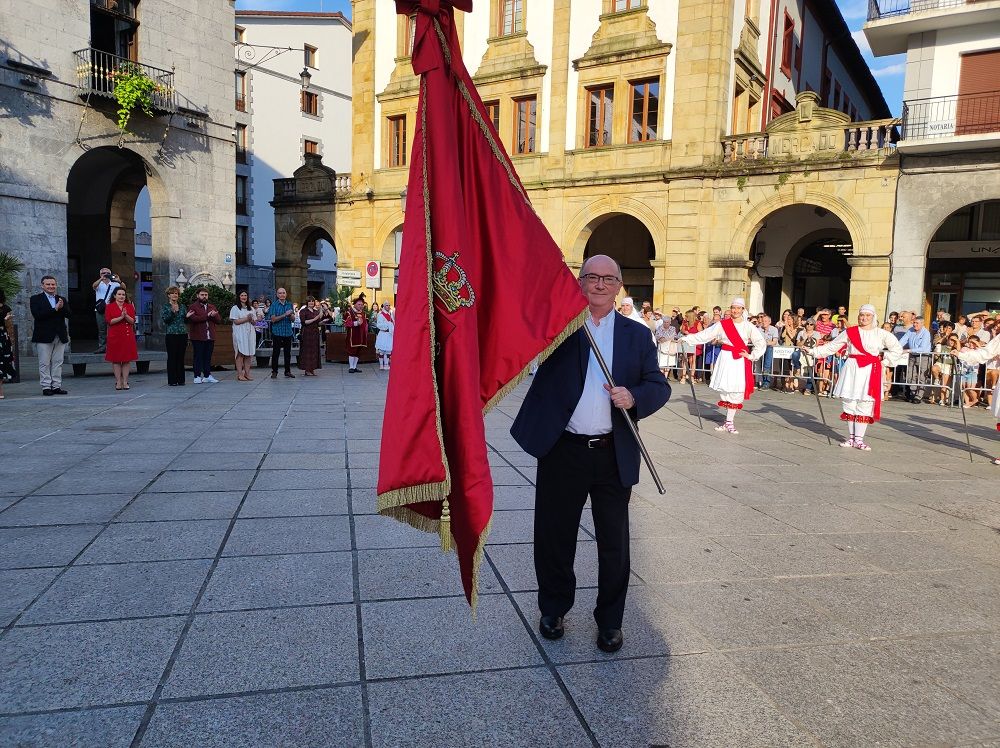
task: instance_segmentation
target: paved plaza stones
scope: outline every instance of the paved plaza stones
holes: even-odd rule
[[[129,393],[113,393],[106,376],[69,380],[67,398],[41,398],[32,384],[10,386],[0,412],[0,746],[231,746],[672,746],[1000,746],[1000,471],[986,462],[995,433],[985,412],[969,412],[977,460],[969,464],[958,413],[942,408],[889,404],[871,435],[873,453],[829,447],[812,399],[761,392],[741,415],[739,437],[698,430],[688,393],[677,387],[675,400],[642,427],[669,493],[661,498],[645,474],[632,499],[632,584],[625,619],[625,647],[613,656],[596,650],[591,612],[596,592],[596,549],[589,515],[581,526],[577,565],[580,590],[561,642],[538,637],[530,538],[534,461],[519,451],[507,431],[525,390],[522,386],[486,420],[498,510],[481,571],[479,611],[474,622],[461,595],[455,557],[441,555],[437,539],[373,514],[385,376],[369,369],[360,377],[325,368],[318,379],[275,380],[167,388],[162,373],[134,377]]]

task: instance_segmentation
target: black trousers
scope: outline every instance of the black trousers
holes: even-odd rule
[[[165,337],[165,342],[167,357],[167,372],[168,384],[183,384],[185,380],[184,360],[188,339],[187,334],[167,334]]]
[[[284,351],[284,373],[290,373],[291,369],[291,354],[292,336],[286,336],[272,335],[272,350],[271,365],[272,373],[278,373],[279,352]]]
[[[585,445],[561,438],[549,454],[538,461],[534,523],[534,562],[539,587],[538,602],[541,615],[563,616],[572,608],[575,598],[576,581],[574,565],[578,531],[583,508],[589,494],[591,499],[598,549],[598,594],[594,617],[599,628],[621,628],[630,572],[628,504],[632,489],[621,484],[613,447],[590,449]]]
[[[191,340],[193,351],[193,372],[195,377],[207,377],[211,375],[211,360],[215,342],[214,340]]]

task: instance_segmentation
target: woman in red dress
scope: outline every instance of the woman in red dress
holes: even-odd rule
[[[107,343],[105,359],[112,363],[116,390],[130,390],[128,382],[130,363],[138,358],[135,326],[136,312],[133,304],[128,301],[126,290],[122,285],[116,289],[113,299],[106,305],[105,314],[107,325]]]

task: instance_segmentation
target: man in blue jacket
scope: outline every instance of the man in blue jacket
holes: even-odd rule
[[[574,603],[576,580],[573,569],[579,523],[585,502],[590,496],[598,546],[599,568],[598,598],[594,614],[598,629],[597,646],[605,652],[615,652],[623,646],[622,623],[630,571],[628,504],[632,488],[639,480],[640,452],[618,407],[625,407],[633,421],[652,415],[670,399],[670,388],[658,365],[656,350],[647,327],[615,312],[615,299],[622,283],[620,266],[612,258],[599,254],[588,259],[580,270],[580,285],[589,303],[587,324],[618,386],[608,386],[583,330],[569,337],[540,367],[510,432],[525,451],[538,459],[535,502],[534,555],[539,589],[540,635],[556,640],[564,634],[563,619]]]

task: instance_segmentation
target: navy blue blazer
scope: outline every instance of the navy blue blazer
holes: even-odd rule
[[[565,430],[582,395],[589,360],[590,348],[585,332],[581,330],[563,342],[539,368],[510,432],[522,449],[540,459],[549,453]],[[618,313],[615,318],[612,372],[616,385],[628,388],[635,400],[635,406],[628,412],[634,421],[652,415],[669,400],[671,389],[659,368],[656,348],[647,327]],[[620,410],[612,407],[612,431],[620,478],[624,487],[638,484],[641,454]]]

